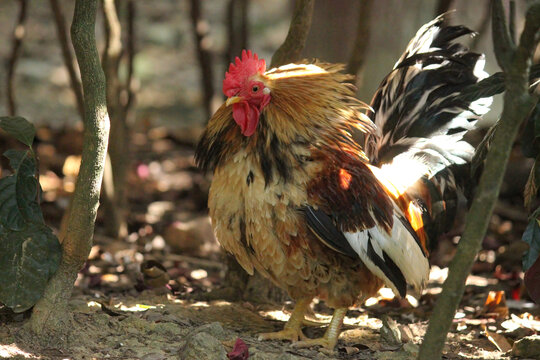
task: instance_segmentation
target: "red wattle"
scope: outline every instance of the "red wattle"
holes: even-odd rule
[[[253,135],[256,129],[259,119],[260,112],[257,108],[249,104],[248,102],[243,101],[238,103],[233,104],[233,117],[235,121],[240,127],[241,131],[244,136],[249,136]]]

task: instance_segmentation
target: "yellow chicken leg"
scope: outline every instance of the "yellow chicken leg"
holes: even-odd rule
[[[306,339],[302,341],[297,342],[292,346],[299,348],[304,348],[314,346],[321,346],[324,348],[320,351],[327,353],[332,353],[335,346],[336,346],[341,329],[342,323],[348,308],[339,308],[335,310],[332,319],[323,337],[315,339]]]
[[[283,330],[277,332],[265,333],[260,333],[258,339],[261,340],[289,340],[294,343],[295,342],[306,339],[306,338],[302,331],[302,327],[304,320],[304,315],[307,307],[311,303],[311,299],[301,299],[296,302],[295,306],[291,315]]]

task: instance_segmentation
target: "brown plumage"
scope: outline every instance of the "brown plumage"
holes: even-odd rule
[[[432,218],[429,182],[436,177],[431,171],[440,161],[430,162],[423,157],[415,158],[415,153],[403,160],[403,164],[414,164],[407,171],[417,176],[407,184],[401,175],[394,179],[391,170],[397,166],[374,167],[350,134],[355,127],[376,137],[375,126],[363,112],[368,107],[354,97],[354,88],[347,82],[349,76],[341,73],[342,66],[322,63],[310,64],[292,64],[265,72],[265,63],[254,54],[244,51],[241,58],[231,65],[224,81],[223,90],[228,99],[211,118],[197,148],[196,160],[201,169],[214,172],[209,197],[209,210],[216,236],[225,250],[233,254],[244,269],[251,274],[256,270],[287,291],[297,304],[289,322],[281,332],[261,335],[263,339],[285,338],[294,341],[302,339],[298,346],[320,345],[331,349],[335,346],[346,308],[371,296],[385,283],[401,296],[406,295],[407,285],[420,289],[427,283],[428,270],[425,222]],[[304,339],[301,329],[305,308],[314,297],[322,298],[337,311],[325,335],[322,339]],[[395,93],[388,95],[381,88],[377,110],[390,112],[389,120],[396,111],[384,108],[393,96],[397,102],[410,103]],[[417,141],[410,141],[400,154],[412,149],[420,140],[427,141],[431,137],[415,134]],[[412,41],[436,41],[436,34],[427,39],[424,30]],[[398,83],[400,73],[410,71],[409,67],[400,70],[397,65],[393,75]],[[390,74],[385,89],[397,89]],[[425,120],[414,118],[409,120],[413,127]],[[438,29],[439,23],[432,22],[425,29]],[[440,124],[452,129],[452,119]],[[418,48],[402,60],[421,53]],[[380,147],[389,143],[370,139]],[[460,138],[451,140],[452,146],[460,142]],[[446,34],[445,38],[448,42],[454,39]],[[379,119],[377,126],[385,128]],[[406,131],[399,139],[408,137]]]
[[[360,111],[366,106],[354,98],[352,89],[345,81],[348,77],[338,72],[342,67],[326,64],[315,65],[298,65],[286,71],[276,70],[261,78],[271,90],[272,98],[259,122],[256,136],[244,137],[232,119],[231,108],[223,105],[211,119],[198,151],[202,167],[213,166],[214,175],[209,197],[209,207],[217,237],[224,248],[234,254],[242,266],[252,275],[255,268],[292,294],[298,292],[303,296],[317,296],[324,288],[324,293],[331,293],[326,287],[336,288],[335,293],[342,293],[342,289],[330,280],[334,271],[343,272],[338,263],[350,263],[351,269],[358,268],[359,261],[337,253],[328,253],[308,229],[301,208],[312,198],[332,196],[330,187],[318,195],[316,179],[323,179],[330,166],[328,152],[332,151],[352,162],[358,161],[364,166],[358,173],[375,179],[363,162],[348,153],[359,153],[360,149],[349,137],[340,138],[352,125],[369,124]],[[358,291],[352,288],[350,298],[356,298]],[[208,143],[213,144],[205,149],[208,155],[199,150]],[[324,255],[327,263],[318,259]]]

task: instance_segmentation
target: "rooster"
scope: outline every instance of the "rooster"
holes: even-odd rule
[[[456,172],[470,161],[474,149],[461,138],[489,108],[490,97],[466,100],[460,93],[485,77],[483,56],[470,52],[455,39],[473,32],[462,26],[443,27],[443,18],[439,17],[420,29],[390,73],[384,79],[369,106],[356,99],[350,76],[342,73],[343,66],[318,62],[291,64],[266,71],[265,61],[248,50],[230,66],[223,82],[223,91],[227,99],[209,121],[196,150],[196,162],[201,169],[214,172],[209,194],[209,208],[215,233],[223,248],[234,255],[241,266],[250,274],[257,270],[279,287],[284,288],[295,302],[291,317],[281,332],[260,334],[260,339],[289,339],[298,347],[319,346],[330,350],[335,347],[347,308],[374,295],[385,283],[399,296],[405,296],[409,287],[419,292],[426,286],[429,273],[428,253],[429,241],[447,229],[452,222],[458,198],[459,177]],[[305,311],[315,296],[323,299],[335,311],[323,338],[307,339],[302,331]],[[351,135],[356,128],[365,133],[365,143],[362,147]]]

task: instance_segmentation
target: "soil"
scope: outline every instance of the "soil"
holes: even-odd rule
[[[70,303],[73,314],[73,327],[68,347],[62,348],[49,347],[45,348],[17,341],[24,320],[11,322],[0,329],[0,355],[5,358],[76,359],[191,359],[186,351],[194,334],[204,333],[219,341],[218,348],[212,348],[211,340],[196,346],[198,356],[192,359],[221,359],[226,352],[230,352],[237,338],[242,339],[249,348],[250,359],[414,359],[422,336],[426,328],[426,321],[416,317],[413,311],[392,310],[392,318],[398,321],[400,330],[412,337],[402,342],[393,342],[381,335],[383,323],[380,319],[381,315],[364,309],[355,309],[349,311],[340,341],[334,354],[328,355],[313,349],[296,349],[285,341],[257,341],[257,333],[280,330],[288,313],[287,306],[254,305],[247,303],[231,303],[223,301],[207,302],[192,302],[176,299],[168,294],[158,294],[153,291],[146,291],[134,297],[117,295],[107,301],[92,296],[75,295]],[[466,330],[454,328],[445,350],[445,359],[511,359],[486,338],[482,330],[482,323],[490,323],[490,327],[501,328],[501,323],[496,321],[479,321],[472,325],[463,325]],[[322,336],[325,327],[309,327],[304,332],[311,337]],[[329,314],[316,312],[312,317],[321,322],[329,320]]]
[[[257,333],[281,330],[290,314],[293,302],[262,304],[245,301],[196,301],[223,285],[225,266],[219,246],[212,233],[206,211],[206,194],[210,180],[193,167],[193,148],[179,140],[174,132],[154,128],[146,141],[135,146],[134,156],[143,160],[133,165],[129,181],[129,237],[121,240],[105,237],[100,214],[89,259],[79,275],[70,305],[73,313],[72,331],[66,345],[39,346],[25,336],[24,323],[31,313],[15,314],[0,307],[0,356],[7,358],[77,359],[225,359],[238,337],[247,344],[251,359],[413,359],[417,352],[436,298],[447,273],[446,269],[433,265],[429,287],[417,302],[411,297],[399,301],[386,287],[361,307],[351,308],[346,317],[344,330],[334,354],[325,354],[315,349],[296,349],[288,341],[258,341]],[[512,215],[513,203],[506,199],[502,204],[506,215],[494,215],[484,246],[475,265],[445,349],[445,359],[511,359],[511,353],[506,353],[513,341],[540,332],[540,308],[530,301],[521,283],[520,261],[524,248],[518,240],[527,220]],[[40,127],[38,131],[39,143],[37,150],[41,160],[44,195],[43,209],[48,223],[59,224],[70,193],[70,156],[58,149],[50,153],[53,139],[58,145],[65,136],[75,140],[81,134]],[[315,300],[308,315],[309,319],[322,325],[305,327],[305,335],[313,338],[322,336],[333,311],[323,303]],[[432,261],[444,267],[455,252],[457,236],[440,239],[438,250],[432,256]],[[495,303],[486,302],[487,295],[498,290],[508,295]],[[504,353],[497,348],[503,340],[507,343]],[[147,138],[136,132],[133,138]]]

